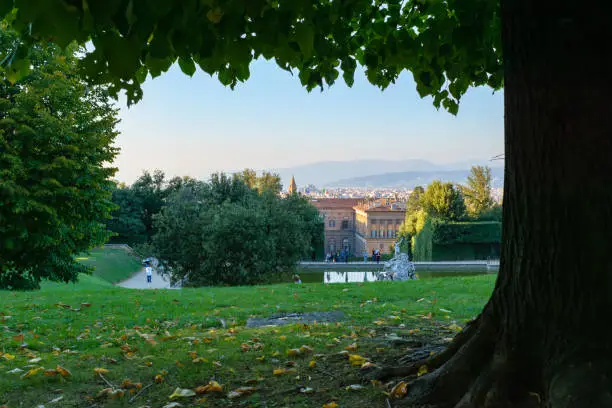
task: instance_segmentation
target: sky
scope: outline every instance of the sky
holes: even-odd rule
[[[301,85],[298,77],[280,69],[273,62],[257,61],[252,64],[250,79],[233,90],[220,84],[217,79],[199,70],[192,78],[185,75],[175,65],[166,74],[154,79],[149,78],[143,87],[145,97],[138,103],[128,108],[124,100],[120,100],[120,133],[115,144],[122,149],[114,164],[119,170],[116,176],[118,180],[132,183],[144,170],[162,169],[169,177],[186,175],[197,178],[206,178],[213,171],[233,171],[245,168],[264,169],[283,168],[323,161],[341,161],[363,159],[422,159],[441,164],[473,160],[485,160],[503,153],[503,92],[494,92],[489,88],[472,88],[462,99],[457,117],[434,107],[430,98],[420,99],[410,73],[404,72],[395,84],[383,91],[370,84],[362,74],[358,73],[351,89],[340,80],[329,89],[307,92]]]

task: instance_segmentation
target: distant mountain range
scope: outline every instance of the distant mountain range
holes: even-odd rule
[[[418,171],[396,172],[344,179],[327,184],[328,187],[404,187],[412,189],[416,186],[420,185],[424,187],[435,180],[439,180],[456,183],[465,183],[470,172],[469,168],[468,170],[444,170]],[[503,187],[503,168],[491,168],[493,178],[492,185],[494,188]]]
[[[401,187],[412,188],[417,185],[425,185],[436,179],[460,183],[466,180],[472,165],[486,165],[492,168],[492,172],[495,179],[494,187],[501,186],[503,178],[503,161],[473,160],[441,165],[419,159],[409,159],[400,161],[382,160],[326,161],[288,168],[274,169],[268,169],[281,175],[283,186],[288,186],[293,175],[298,187],[313,184],[319,188],[326,187]]]

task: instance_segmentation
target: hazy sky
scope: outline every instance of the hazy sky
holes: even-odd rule
[[[340,81],[322,93],[318,89],[308,93],[301,85],[298,78],[279,68],[272,62],[258,61],[251,65],[251,78],[233,91],[205,73],[199,72],[189,79],[175,66],[166,74],[145,83],[143,100],[129,109],[122,101],[119,127],[121,134],[115,143],[122,149],[115,163],[119,169],[118,180],[132,182],[145,169],[163,169],[168,176],[187,175],[198,178],[205,177],[212,171],[231,171],[247,167],[256,169],[289,167],[318,161],[386,158],[396,160],[411,158],[425,159],[437,163],[448,163],[470,159],[485,159],[503,153],[503,94],[487,88],[472,89],[462,100],[458,116],[454,117],[442,110],[436,111],[429,98],[419,99],[410,73],[404,73],[396,84],[383,91],[369,84],[362,74],[358,74],[354,86],[350,88]]]

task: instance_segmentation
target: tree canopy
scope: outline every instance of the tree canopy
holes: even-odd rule
[[[107,90],[103,87],[88,87],[76,74],[77,61],[73,54],[78,50],[71,48],[65,51],[50,44],[32,47],[27,54],[32,65],[30,72],[14,84],[0,75],[0,288],[36,288],[41,280],[74,281],[86,268],[76,262],[74,256],[104,242],[109,238],[104,224],[114,206],[110,200],[112,184],[110,179],[116,170],[109,166],[118,151],[112,145],[116,135],[117,111],[109,101]],[[17,35],[0,26],[0,49],[5,49],[17,40]]]
[[[449,182],[444,182],[437,180],[428,185],[421,197],[421,205],[426,213],[433,217],[448,220],[457,220],[462,219],[465,215],[466,210],[463,197],[459,188]]]
[[[432,95],[435,107],[441,106],[453,113],[457,112],[459,99],[470,86],[487,85],[495,89],[502,88],[503,78],[498,0],[456,1],[351,0],[347,1],[313,0],[91,0],[85,1],[33,0],[1,0],[0,15],[22,34],[22,39],[0,51],[0,61],[10,77],[16,78],[28,71],[27,46],[33,42],[52,41],[64,47],[75,40],[82,45],[90,40],[93,47],[82,60],[82,72],[92,83],[113,83],[112,91],[126,90],[129,104],[142,98],[141,85],[149,74],[156,78],[177,62],[184,73],[191,76],[198,66],[205,72],[216,76],[221,83],[232,87],[250,77],[249,64],[257,58],[273,59],[282,69],[298,72],[300,81],[308,90],[333,84],[340,77],[351,87],[358,64],[363,66],[369,81],[382,89],[394,82],[403,70],[412,71],[420,96]]]
[[[492,180],[491,169],[485,166],[472,166],[471,173],[468,177],[467,186],[462,186],[461,190],[464,196],[467,210],[470,216],[478,218],[491,210],[495,203],[491,195],[491,184]]]
[[[214,174],[208,183],[198,182],[185,186],[169,196],[166,204],[155,218],[156,233],[153,238],[153,252],[168,265],[172,281],[186,281],[192,286],[223,284],[232,285],[262,283],[274,277],[293,270],[298,260],[310,254],[322,242],[323,224],[316,209],[306,199],[296,196],[280,198],[278,194],[268,190],[261,192],[248,186],[239,177],[231,177],[224,174]]]

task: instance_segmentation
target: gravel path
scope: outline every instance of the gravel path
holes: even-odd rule
[[[149,285],[146,280],[146,272],[144,267],[142,270],[126,280],[117,284],[117,285],[125,288],[138,289],[171,289],[169,281],[168,281],[154,269],[152,278],[152,282],[149,287]]]

